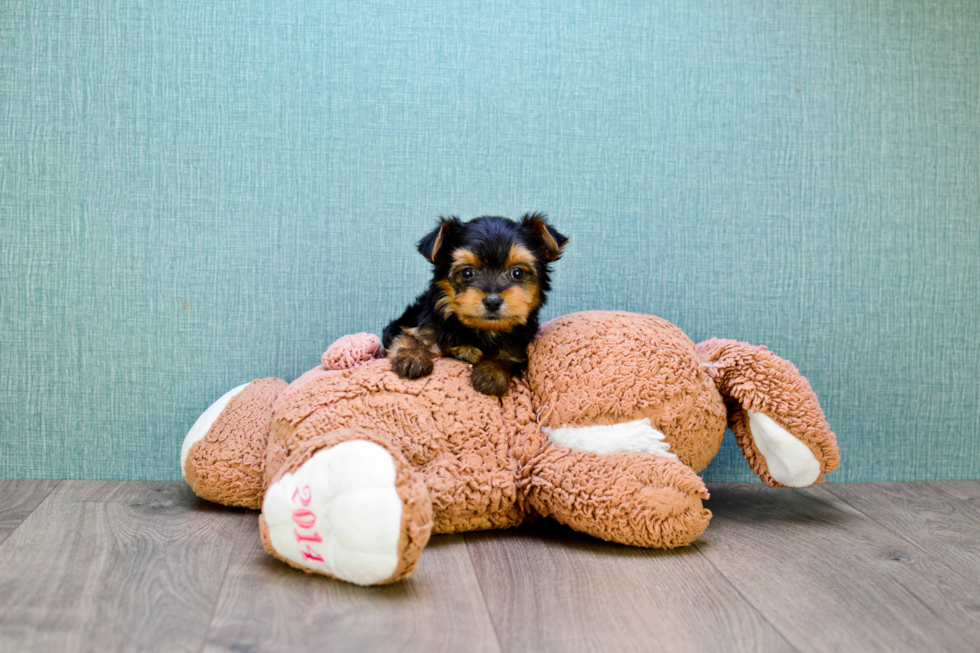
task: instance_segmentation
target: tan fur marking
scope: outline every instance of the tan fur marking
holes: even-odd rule
[[[502,361],[514,363],[520,363],[525,362],[528,360],[526,352],[516,349],[503,348],[496,354],[496,359]]]
[[[537,287],[526,290],[521,286],[513,286],[501,293],[506,308],[499,319],[487,319],[482,316],[484,312],[482,303],[486,293],[471,287],[458,295],[447,280],[436,282],[446,295],[436,301],[436,307],[444,316],[455,315],[465,327],[481,331],[507,333],[526,322],[529,314],[539,305]]]
[[[504,301],[507,310],[507,314],[520,319],[522,323],[526,321],[529,314],[539,306],[539,293],[535,286],[528,288],[519,285],[515,285],[503,291],[500,296]]]
[[[433,243],[432,251],[424,255],[426,259],[432,262],[436,262],[438,254],[447,233],[448,233],[451,226],[451,222],[446,221],[441,223],[438,233]]]
[[[440,347],[436,340],[436,330],[434,326],[429,323],[418,330],[418,338],[424,346],[427,346],[429,351],[436,357],[440,356],[442,352]]]
[[[396,336],[393,340],[390,346],[387,348],[386,353],[387,358],[395,360],[411,342],[410,337],[400,336]]]
[[[516,266],[522,266],[533,267],[537,260],[533,253],[521,244],[516,243],[511,246],[504,268],[510,268]]]
[[[470,250],[461,248],[454,251],[452,255],[453,267],[459,267],[470,266],[476,268],[483,268],[484,266],[483,262],[475,253]]]
[[[467,363],[474,364],[480,361],[483,356],[483,352],[479,349],[475,347],[467,345],[463,345],[458,347],[454,347],[450,349],[450,354],[454,357]]]
[[[458,313],[461,315],[477,317],[483,313],[483,301],[486,296],[485,293],[474,288],[468,288],[462,293],[456,296],[455,302],[458,308]]]
[[[550,262],[557,260],[564,246],[559,246],[557,242],[549,231],[545,222],[537,217],[530,220],[529,224],[541,237],[549,254],[547,260]]]
[[[455,302],[456,294],[451,284],[446,280],[441,280],[436,283],[443,290],[444,296],[439,299],[435,302],[435,308],[441,312],[444,317],[448,317],[455,313]]]
[[[522,325],[524,322],[518,318],[510,317],[494,320],[487,320],[482,318],[458,316],[461,323],[470,328],[481,331],[489,332],[508,333],[518,326]]]
[[[458,295],[453,303],[455,316],[465,325],[470,328],[482,331],[509,332],[526,321],[527,315],[511,315],[506,312],[502,312],[500,319],[487,319],[483,317],[484,311],[483,304],[484,292],[471,288]]]

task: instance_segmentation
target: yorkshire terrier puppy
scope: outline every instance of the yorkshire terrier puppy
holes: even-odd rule
[[[431,374],[436,356],[451,356],[472,364],[472,382],[475,389],[484,394],[500,396],[508,390],[511,377],[520,373],[527,361],[526,349],[538,330],[538,314],[550,289],[549,264],[558,260],[568,239],[546,222],[545,215],[526,214],[520,222],[501,217],[483,216],[464,223],[456,217],[442,218],[437,228],[418,242],[418,251],[434,265],[434,275],[429,286],[402,315],[384,328],[382,341],[393,368],[399,376],[413,379]]]

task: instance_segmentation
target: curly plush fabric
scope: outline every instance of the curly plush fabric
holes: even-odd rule
[[[671,548],[687,545],[703,533],[711,517],[711,512],[702,507],[701,499],[709,498],[707,490],[692,469],[675,460],[629,453],[603,454],[553,447],[535,461],[528,486],[530,504],[539,515],[551,517],[575,529],[605,540],[646,547]]]
[[[324,352],[321,361],[324,368],[329,370],[350,369],[379,358],[383,358],[383,350],[381,341],[375,334],[359,333],[341,337]]]
[[[338,429],[310,439],[297,446],[279,470],[269,478],[269,486],[287,473],[294,472],[318,451],[352,440],[365,440],[380,445],[390,453],[395,463],[396,474],[395,487],[402,503],[401,524],[401,534],[398,545],[399,564],[390,577],[376,584],[388,584],[410,576],[416,568],[419,555],[429,540],[433,525],[433,513],[430,498],[425,485],[420,477],[397,449],[384,438],[350,429]],[[281,556],[272,545],[264,516],[260,516],[259,522],[260,532],[264,547],[268,553],[296,568],[312,573],[310,569]]]
[[[231,399],[204,437],[191,446],[184,472],[185,479],[198,496],[220,504],[256,509],[260,508],[264,491],[265,455],[271,422],[273,404],[286,387],[285,381],[273,378],[255,381]]]
[[[764,413],[809,447],[820,464],[820,474],[815,483],[823,482],[825,475],[838,468],[839,456],[836,437],[829,427],[819,403],[808,382],[791,363],[778,357],[763,346],[755,346],[735,341],[713,338],[698,345],[697,350],[707,370],[728,403],[729,425],[752,469],[767,483],[775,487],[783,485],[771,477],[765,460],[755,444],[749,425],[748,410]]]
[[[765,481],[778,486],[753,438],[747,411],[768,416],[781,436],[820,465],[819,481],[839,464],[837,443],[810,388],[794,366],[760,347],[714,339],[696,346],[680,330],[660,318],[627,313],[594,311],[566,316],[544,324],[528,352],[528,369],[503,397],[486,396],[473,390],[469,365],[454,359],[436,359],[432,374],[412,381],[397,377],[372,336],[359,334],[341,339],[324,354],[321,365],[288,385],[274,378],[255,382],[230,401],[200,444],[195,444],[184,474],[198,495],[226,504],[259,507],[264,490],[290,487],[274,485],[286,472],[319,474],[312,457],[358,439],[386,460],[391,453],[401,511],[397,566],[392,574],[379,565],[375,576],[340,575],[355,582],[392,582],[411,573],[430,534],[516,526],[532,514],[546,516],[603,539],[636,546],[669,548],[687,545],[703,533],[712,515],[701,503],[709,495],[696,472],[704,468],[718,450],[727,424],[731,426],[751,466]],[[263,517],[261,529],[264,544],[271,553],[303,569],[303,558],[276,551]],[[597,452],[584,438],[600,432],[620,447]],[[546,433],[560,429],[564,444],[550,441]],[[812,476],[788,474],[790,481],[817,477],[815,465]]]
[[[711,378],[700,363],[694,344],[680,329],[660,318],[621,312],[590,311],[557,318],[543,325],[530,349],[527,381],[533,390],[540,426],[554,428],[603,424],[619,424],[645,418],[671,442],[671,452],[695,471],[703,470],[718,451],[727,425],[725,405]]]
[[[383,357],[383,351],[380,339],[373,334],[359,333],[342,337],[332,344],[322,356],[321,365],[303,374],[287,387],[286,391],[281,394],[274,405],[274,411],[278,411],[287,398],[314,380],[322,376],[328,375],[335,371],[355,368]]]
[[[517,492],[518,455],[510,447],[519,440],[516,430],[533,422],[526,388],[517,382],[507,396],[498,398],[480,394],[472,388],[469,365],[452,359],[438,359],[433,374],[418,380],[401,379],[391,371],[389,361],[382,360],[353,369],[319,375],[291,394],[277,412],[272,428],[276,459],[269,464],[270,471],[306,441],[344,427],[377,435],[403,454],[423,478],[435,510],[435,532],[452,532],[513,526],[524,518]]]

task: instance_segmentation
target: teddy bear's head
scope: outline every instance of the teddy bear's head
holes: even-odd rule
[[[526,380],[531,390],[539,423],[553,441],[574,446],[580,441],[599,447],[607,439],[619,451],[641,451],[677,458],[697,471],[705,467],[718,450],[726,425],[726,410],[723,400],[697,354],[694,343],[677,327],[658,317],[621,312],[591,311],[562,316],[544,324],[530,347]]]

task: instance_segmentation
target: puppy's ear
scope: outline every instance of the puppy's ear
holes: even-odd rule
[[[524,216],[522,220],[522,225],[530,228],[538,235],[542,242],[542,252],[544,259],[548,262],[552,262],[558,260],[564,247],[569,239],[560,233],[546,222],[546,216],[539,213],[529,213]]]
[[[448,218],[440,218],[440,223],[435,229],[420,240],[417,246],[420,253],[428,260],[433,263],[438,263],[442,261],[440,252],[447,243],[451,231],[461,225],[460,221],[457,217],[453,216]]]

